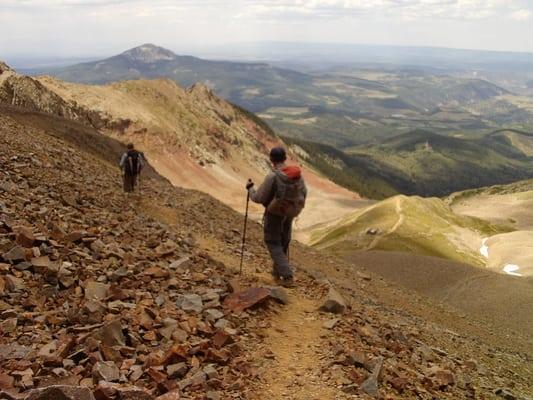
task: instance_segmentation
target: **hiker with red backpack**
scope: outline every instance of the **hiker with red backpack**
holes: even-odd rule
[[[290,285],[293,281],[293,270],[289,264],[288,253],[291,239],[293,219],[299,215],[304,208],[307,195],[307,189],[299,166],[286,166],[286,150],[281,147],[274,147],[270,153],[270,160],[273,166],[273,171],[266,176],[262,184],[255,190],[253,181],[249,180],[246,186],[249,197],[253,202],[261,204],[265,207],[264,222],[264,240],[273,261],[273,267],[272,276],[281,283]]]
[[[135,150],[134,145],[130,143],[127,146],[127,151],[122,156],[119,165],[123,172],[123,184],[124,192],[129,193],[134,191],[137,180],[141,171],[143,167],[143,158],[141,153]]]

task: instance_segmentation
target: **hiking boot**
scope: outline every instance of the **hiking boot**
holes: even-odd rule
[[[294,280],[293,276],[289,276],[287,277],[280,277],[276,280],[279,285],[284,287],[289,288],[294,286]]]
[[[274,279],[275,280],[279,280],[280,278],[280,277],[279,273],[275,270],[273,269],[271,272],[271,274]]]

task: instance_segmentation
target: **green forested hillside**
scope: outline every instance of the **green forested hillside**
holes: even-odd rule
[[[515,146],[518,137],[524,141],[529,137],[515,132],[514,142],[506,138],[502,140],[500,136],[492,134],[482,138],[470,140],[440,135],[425,131],[413,131],[382,141],[378,144],[357,146],[346,152],[339,151],[331,147],[303,141],[286,139],[290,142],[297,144],[310,154],[309,162],[322,172],[346,187],[359,191],[362,195],[377,199],[387,197],[394,193],[415,194],[425,196],[443,196],[458,191],[473,188],[513,182],[533,177],[533,158]]]

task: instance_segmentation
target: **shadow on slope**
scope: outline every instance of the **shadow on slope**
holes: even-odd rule
[[[519,331],[526,335],[533,335],[533,313],[531,313],[531,304],[533,304],[533,278],[524,279],[496,273],[478,268],[465,264],[453,262],[434,257],[421,256],[400,252],[369,251],[350,254],[349,259],[354,265],[375,272],[389,280],[400,284],[439,301],[450,305],[477,319],[490,320],[499,324]]]

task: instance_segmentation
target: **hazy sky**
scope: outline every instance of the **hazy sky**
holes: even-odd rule
[[[146,42],[158,44],[176,51],[193,49],[197,46],[213,45],[235,42],[261,41],[324,42],[435,46],[533,52],[533,0],[271,0],[149,0],[0,0],[0,56],[23,54],[71,56],[109,55]]]

